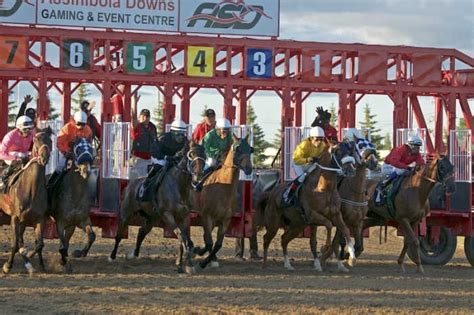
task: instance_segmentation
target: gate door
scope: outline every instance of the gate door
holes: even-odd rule
[[[450,139],[449,158],[455,167],[455,173],[456,191],[451,197],[450,209],[454,211],[465,212],[471,211],[471,202],[472,196],[471,192],[472,178],[472,163],[471,130],[450,130]]]
[[[117,123],[105,122],[103,128],[102,157],[102,178],[129,179],[130,167],[129,168],[130,146],[130,122],[125,122]]]
[[[285,127],[284,140],[284,181],[290,181],[296,178],[296,175],[291,165],[292,161],[292,157],[293,153],[297,146],[303,138],[309,137],[309,132],[312,127]]]
[[[232,126],[232,132],[239,138],[245,138],[249,133],[249,138],[248,140],[250,145],[253,147],[253,129],[251,125],[236,125]],[[254,176],[254,172],[247,176],[241,169],[239,175],[239,180],[244,181],[252,181]],[[253,161],[253,153],[252,155],[252,161]],[[252,163],[254,166],[253,162]]]
[[[420,153],[426,161],[427,150],[426,152],[426,132],[427,132],[425,128],[412,128],[414,129],[406,128],[399,128],[401,129],[397,129],[395,146],[397,147],[403,144],[407,143],[409,137],[413,136],[413,135],[417,134],[419,135],[423,142],[422,146],[420,148]]]
[[[57,136],[63,126],[63,120],[43,120],[38,122],[38,128],[43,129],[49,127],[51,128],[54,134],[51,136],[52,144],[52,149],[50,159],[47,164],[45,170],[46,175],[52,174],[55,170],[57,166],[59,157],[59,151],[57,147]]]

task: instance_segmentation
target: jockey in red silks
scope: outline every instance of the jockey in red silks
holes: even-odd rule
[[[16,122],[16,128],[5,135],[0,146],[0,159],[4,161],[8,166],[4,171],[1,177],[0,190],[5,188],[5,183],[9,177],[14,173],[21,161],[27,159],[31,150],[33,141],[34,133],[33,129],[34,125],[33,120],[27,116],[24,115],[19,117]]]
[[[317,110],[317,115],[315,119],[311,125],[311,127],[315,127],[317,126],[321,127],[324,131],[326,139],[331,142],[337,142],[337,133],[338,135],[337,129],[330,125],[331,113],[330,113],[326,110],[325,110],[321,107],[317,107],[316,112]]]

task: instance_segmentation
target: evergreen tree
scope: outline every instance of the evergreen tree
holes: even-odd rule
[[[330,123],[333,127],[337,129],[338,127],[338,115],[337,110],[334,104],[335,103],[332,103],[330,108],[329,111],[331,115],[331,118]]]
[[[459,118],[458,122],[457,129],[463,130],[464,129],[468,129],[468,127],[467,126],[464,118]]]
[[[72,98],[72,106],[71,106],[73,113],[74,113],[80,109],[80,105],[84,100],[88,100],[88,97],[92,94],[86,85],[81,83],[75,94],[76,96]]]
[[[267,157],[263,152],[271,145],[264,139],[265,135],[263,129],[256,122],[257,117],[253,108],[249,102],[247,109],[247,125],[251,125],[253,133],[254,161],[256,167],[262,167]]]
[[[361,128],[367,129],[370,133],[371,142],[378,148],[382,147],[382,139],[383,137],[379,135],[380,129],[376,127],[377,121],[374,119],[376,115],[372,115],[369,106],[369,104],[366,104],[364,108],[364,116],[363,121],[358,122],[360,123]]]
[[[55,108],[51,102],[49,94],[47,94],[47,100],[49,107],[48,120],[55,120],[60,119],[60,114],[56,108]]]
[[[161,95],[162,94],[158,93],[158,101],[157,106],[153,109],[151,121],[155,124],[158,134],[164,133],[165,129],[163,123],[163,103],[161,100]]]
[[[278,150],[279,149],[281,148],[282,144],[281,140],[282,136],[282,131],[281,126],[277,131],[274,136],[274,138],[271,144],[271,148],[272,147]]]
[[[381,148],[381,149],[386,150],[391,150],[392,148],[392,139],[390,133],[387,132],[383,140],[383,144]]]

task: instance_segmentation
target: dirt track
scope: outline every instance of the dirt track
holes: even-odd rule
[[[334,263],[330,264],[321,275],[312,269],[307,239],[299,239],[290,244],[290,254],[294,259],[293,265],[297,271],[290,272],[283,269],[279,239],[275,239],[271,247],[269,268],[263,271],[259,263],[233,260],[233,239],[226,239],[220,258],[221,267],[217,269],[206,269],[193,276],[179,275],[174,271],[175,240],[162,238],[161,229],[154,229],[145,241],[140,259],[132,261],[123,259],[125,252],[130,252],[133,247],[137,229],[132,229],[128,240],[123,241],[117,261],[113,265],[106,261],[114,240],[99,237],[88,258],[72,261],[74,274],[65,275],[56,268],[58,241],[47,241],[45,251],[49,273],[29,277],[18,256],[11,274],[0,277],[0,300],[3,313],[21,312],[34,313],[91,312],[95,313],[190,312],[292,312],[365,313],[372,312],[411,313],[415,311],[421,313],[443,312],[474,313],[474,270],[463,256],[462,239],[458,239],[458,249],[451,263],[443,267],[426,266],[424,276],[416,275],[414,265],[408,263],[407,274],[400,274],[395,261],[401,248],[401,241],[391,229],[388,244],[379,245],[376,233],[366,242],[366,251],[349,275],[336,272]],[[6,260],[9,244],[9,231],[4,226],[1,241],[1,265]],[[77,248],[83,237],[82,231],[76,231],[72,248]],[[195,243],[202,244],[201,230],[196,228],[192,230]],[[28,240],[31,245],[32,233],[28,231]]]

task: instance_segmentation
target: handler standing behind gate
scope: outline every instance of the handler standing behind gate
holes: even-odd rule
[[[150,111],[147,109],[142,109],[139,115],[138,120],[136,115],[137,111],[137,105],[139,97],[134,97],[131,110],[132,112],[132,127],[131,137],[133,141],[132,152],[132,165],[136,177],[146,176],[148,171],[148,167],[151,163],[152,152],[157,142],[157,130],[155,125],[150,120]]]

